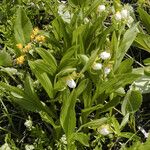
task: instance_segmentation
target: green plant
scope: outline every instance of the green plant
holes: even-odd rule
[[[133,71],[133,58],[126,58],[126,53],[131,46],[133,41],[137,42],[137,37],[139,24],[133,20],[134,16],[132,7],[128,5],[123,6],[117,0],[108,2],[96,0],[89,1],[89,0],[79,1],[71,0],[66,4],[50,1],[54,4],[51,11],[54,19],[42,30],[38,28],[34,28],[22,5],[16,7],[16,16],[14,22],[14,35],[15,39],[10,43],[12,50],[11,54],[4,49],[1,56],[2,58],[0,62],[1,70],[4,74],[1,79],[0,86],[2,92],[8,95],[9,100],[13,103],[19,104],[21,108],[26,109],[28,113],[37,113],[41,124],[35,122],[29,127],[26,123],[27,130],[32,138],[32,144],[35,149],[66,149],[70,150],[77,149],[110,149],[121,146],[126,140],[139,142],[140,138],[136,133],[136,128],[134,114],[140,107],[142,103],[142,96],[140,91],[133,86],[133,82],[140,78],[141,74]],[[14,68],[18,69],[16,73],[12,73]],[[127,126],[131,131],[126,131]],[[121,120],[117,119],[120,114]],[[32,14],[28,15],[32,18]],[[106,142],[108,144],[105,148]]]

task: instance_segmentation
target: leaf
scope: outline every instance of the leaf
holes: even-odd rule
[[[118,68],[122,60],[125,55],[125,54],[130,47],[134,40],[135,40],[138,30],[137,29],[137,25],[139,24],[135,24],[134,26],[127,30],[123,36],[123,38],[120,44],[116,53],[116,55],[114,69],[115,70]]]
[[[52,125],[55,129],[59,127],[60,126],[55,125],[54,121],[53,120],[46,112],[42,111],[39,112],[39,113],[43,121],[44,121]]]
[[[63,103],[60,115],[60,121],[61,125],[65,132],[67,138],[71,136],[73,133],[75,129],[76,125],[76,119],[75,108],[76,98],[77,100],[76,91],[74,90],[72,91],[70,95],[69,96],[67,90],[65,90],[63,94]]]
[[[21,43],[22,45],[26,45],[29,41],[30,43],[30,37],[32,30],[32,25],[29,19],[26,14],[24,9],[21,7],[19,7],[16,13],[18,13],[15,15],[17,15],[15,20],[14,29],[15,39],[17,43]]]
[[[142,33],[138,33],[136,38],[135,39],[134,43],[132,44],[135,46],[139,48],[147,51],[150,52],[150,35]]]
[[[128,123],[129,119],[129,113],[127,113],[124,117],[120,125],[120,130],[122,130],[124,126]]]
[[[133,85],[134,86],[139,90],[143,93],[142,94],[150,93],[150,80],[149,76],[143,75],[142,76],[142,77],[134,82]]]
[[[114,97],[114,98],[105,104],[100,111],[101,112],[105,112],[112,108],[113,107],[117,106],[120,102],[120,99],[122,98],[118,97]]]
[[[96,58],[98,51],[98,49],[94,51],[88,61],[83,68],[80,73],[81,74],[85,72],[85,71],[89,69],[94,62]]]
[[[78,51],[79,46],[77,45],[78,46],[73,46],[66,51],[62,58],[60,62],[60,64],[59,68],[63,68],[61,67],[65,65],[66,67],[67,63],[65,62],[71,61],[72,57],[73,57],[74,53]]]
[[[145,11],[139,7],[138,10],[140,18],[142,22],[145,26],[148,32],[150,33],[150,15]]]
[[[87,123],[80,126],[78,130],[78,133],[82,128],[87,127],[94,129],[98,127],[107,122],[108,118],[104,117],[100,119],[93,120]]]
[[[137,90],[129,90],[126,96],[125,97],[121,107],[122,114],[123,112],[124,116],[127,112],[132,113],[136,112],[138,110],[142,103],[142,97],[141,92],[140,92]]]
[[[119,123],[117,120],[113,115],[111,118],[113,125],[113,126],[115,130],[117,135],[119,136],[120,134],[120,130],[119,126],[120,128]]]
[[[77,98],[85,89],[86,89],[89,81],[88,79],[83,79],[85,80],[82,80],[76,89]]]
[[[127,59],[122,62],[121,63],[118,68],[115,72],[115,74],[120,74],[127,73],[131,73],[132,71],[132,69],[133,59]]]
[[[7,52],[3,50],[3,51],[0,52],[0,66],[12,66],[12,61],[11,57]]]
[[[114,77],[108,79],[110,80],[106,81],[102,82],[103,83],[98,84],[94,95],[92,99],[92,101],[93,103],[95,99],[99,97],[98,96],[104,92],[107,94],[111,93],[115,91],[121,87],[125,87],[124,86],[131,83],[140,77],[142,75],[130,73],[126,73],[126,74],[117,75]]]
[[[45,72],[46,73],[50,74],[52,77],[54,75],[56,70],[55,70],[48,64],[44,61],[40,59],[34,61],[35,68],[36,68],[38,72],[43,73]]]
[[[89,136],[88,135],[81,132],[77,133],[74,133],[73,135],[73,139],[80,142],[81,144],[87,147],[89,147]]]
[[[144,61],[144,65],[149,65],[150,67],[150,58],[146,58],[148,59],[144,59],[143,63]]]
[[[50,66],[51,70],[53,70],[53,74],[57,69],[57,64],[56,60],[52,54],[50,53],[51,52],[42,48],[39,48],[35,50],[38,52],[38,53],[49,66]]]
[[[38,72],[36,68],[37,66],[36,67],[33,61],[29,61],[29,65],[32,71],[35,75],[38,80],[41,84],[47,93],[50,98],[53,98],[53,87],[51,81],[46,73],[42,73]]]

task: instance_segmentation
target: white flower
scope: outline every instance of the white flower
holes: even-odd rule
[[[11,150],[11,149],[8,144],[9,143],[7,143],[3,144],[0,148],[0,150]]]
[[[63,143],[67,145],[66,135],[65,134],[61,137],[60,141]]]
[[[76,84],[74,80],[72,79],[68,79],[67,78],[66,83],[70,88],[75,88],[76,86]]]
[[[29,144],[25,145],[25,150],[34,150],[34,146],[32,145],[27,145]]]
[[[120,12],[117,12],[115,15],[115,19],[118,21],[120,21],[122,18],[122,16]]]
[[[106,128],[101,128],[103,129],[99,130],[99,133],[103,135],[108,135],[110,133],[108,129]]]
[[[64,4],[60,4],[58,7],[58,13],[65,22],[70,23],[71,19],[71,15],[69,11],[67,10],[66,9],[66,5]]]
[[[107,124],[105,124],[103,125],[98,128],[98,132],[103,135],[105,136],[111,133],[112,132],[109,125]]]
[[[31,129],[32,127],[32,120],[30,119],[28,120],[26,120],[24,124],[26,127],[26,128]]]
[[[102,69],[102,64],[100,63],[94,63],[92,67],[94,71],[95,70],[99,70]]]
[[[105,51],[101,53],[100,56],[101,59],[105,60],[110,58],[110,53],[109,53]]]
[[[97,10],[99,11],[97,12],[101,12],[105,11],[106,7],[105,9],[105,5],[99,5]]]
[[[84,22],[87,23],[89,22],[89,20],[86,16],[86,18],[84,18]]]
[[[104,69],[105,76],[106,75],[108,75],[110,73],[111,69],[107,67]]]
[[[126,19],[127,19],[128,15],[128,10],[124,9],[122,10],[121,11],[121,18]]]

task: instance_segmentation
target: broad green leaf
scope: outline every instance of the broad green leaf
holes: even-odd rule
[[[139,14],[141,21],[142,19],[142,22],[145,26],[148,32],[150,33],[150,15],[145,11],[143,10],[145,9],[139,8],[138,9]]]
[[[12,61],[11,57],[7,52],[3,50],[3,51],[0,52],[0,66],[12,66]]]
[[[129,113],[127,113],[123,118],[123,119],[120,125],[120,130],[122,130],[124,126],[128,123],[129,119]]]
[[[49,65],[53,71],[54,72],[55,72],[57,68],[57,64],[56,60],[52,54],[51,53],[51,52],[42,48],[39,48],[35,50],[38,52],[38,53],[43,59],[48,65],[49,63]]]
[[[139,48],[147,51],[150,52],[150,35],[142,33],[138,33],[136,38],[135,39],[134,43],[132,44],[135,46]]]
[[[142,96],[140,91],[136,90],[129,90],[126,96],[125,97],[121,107],[122,114],[123,112],[124,116],[127,112],[132,113],[136,112],[138,110],[142,103]]]
[[[95,101],[96,98],[98,98],[98,96],[104,92],[107,94],[111,93],[115,91],[121,87],[125,87],[124,86],[131,83],[140,77],[142,75],[130,73],[126,73],[126,74],[117,75],[114,77],[108,79],[110,80],[106,81],[105,81],[97,85],[97,88],[94,95],[92,99],[92,102]]]
[[[109,118],[104,117],[100,119],[93,120],[85,124],[81,125],[79,129],[78,128],[78,133],[82,128],[86,127],[89,127],[95,129],[98,127],[102,126],[101,125],[106,123],[108,119]]]
[[[88,61],[83,68],[80,73],[82,74],[83,73],[91,67],[95,60],[97,56],[98,50],[98,49],[94,51]]]
[[[114,116],[110,118],[112,119],[111,120],[116,133],[119,137],[120,133],[120,126],[118,121]]]
[[[84,108],[92,107],[90,106],[93,104],[91,104],[92,90],[92,83],[93,82],[89,81],[87,86],[88,88],[87,89],[83,91],[83,96],[84,104]]]
[[[116,55],[114,69],[115,71],[119,66],[122,60],[125,55],[125,54],[128,50],[135,39],[138,31],[137,29],[137,25],[139,24],[135,24],[135,25],[131,27],[131,28],[127,30],[123,36],[123,37],[122,41],[121,41],[119,46],[116,52],[116,53],[115,57]]]
[[[116,106],[120,103],[120,99],[122,99],[120,97],[116,97],[114,98],[105,104],[103,108],[102,106],[102,110],[101,108],[100,112],[104,112],[107,111],[112,108]]]
[[[78,51],[79,46],[73,46],[67,50],[63,56],[60,62],[60,64],[59,68],[63,68],[61,67],[65,65],[66,66],[67,66],[67,62],[70,61],[71,61],[72,57],[73,57],[74,53]]]
[[[30,42],[30,37],[32,30],[32,25],[29,19],[26,14],[24,9],[21,7],[19,7],[16,13],[16,17],[14,27],[14,31],[16,43],[22,43],[20,44],[25,45],[29,42]]]
[[[42,111],[39,112],[39,113],[43,121],[44,121],[52,125],[54,128],[58,128],[60,126],[55,125],[54,121],[53,120],[46,112]]]
[[[120,132],[122,133],[118,136],[122,137],[133,140],[137,141],[140,140],[140,136],[139,138],[135,133],[127,132]]]
[[[60,116],[60,121],[61,125],[64,130],[65,133],[67,137],[70,137],[73,133],[75,129],[76,125],[76,119],[75,108],[76,98],[77,100],[76,92],[74,89],[68,97],[68,93],[67,90],[65,90],[63,96],[63,103]]]
[[[29,65],[32,71],[35,75],[38,80],[41,84],[47,93],[50,98],[53,98],[53,87],[51,81],[46,73],[42,73],[38,72],[36,68],[37,66],[36,67],[33,61],[29,61]]]
[[[144,59],[144,61],[143,61],[145,65],[149,65],[150,67],[150,58],[146,58],[148,59]]]
[[[49,74],[53,76],[56,70],[55,70],[47,63],[41,59],[37,59],[39,60],[35,60],[34,63],[35,66],[38,72],[43,73],[44,73],[44,72]]]
[[[122,62],[121,63],[117,70],[116,69],[115,74],[119,74],[128,73],[132,72],[132,69],[133,59],[127,59]]]
[[[87,134],[80,132],[79,133],[75,133],[71,136],[74,136],[72,138],[77,141],[78,141],[82,144],[87,147],[89,147],[89,136]]]
[[[85,80],[82,80],[76,89],[76,93],[78,97],[87,87],[89,80],[87,79],[83,79]]]

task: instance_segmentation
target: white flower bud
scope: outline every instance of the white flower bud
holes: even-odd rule
[[[25,150],[34,150],[35,147],[32,145],[27,145],[29,144],[25,145]]]
[[[105,76],[106,75],[108,75],[110,73],[111,69],[107,67],[104,69]]]
[[[95,70],[99,70],[102,69],[102,64],[100,63],[94,63],[92,67],[94,71]]]
[[[105,11],[106,7],[105,9],[105,5],[99,5],[97,10],[98,12],[102,12]]]
[[[11,150],[11,149],[8,144],[9,143],[7,143],[3,144],[0,148],[0,150]]]
[[[26,120],[24,124],[26,127],[26,128],[31,129],[32,127],[32,120]]]
[[[109,125],[107,124],[105,124],[103,125],[98,128],[98,132],[103,135],[105,136],[111,133],[112,133],[112,132]]]
[[[99,130],[99,133],[105,136],[106,135],[108,135],[110,133],[108,129],[106,128],[102,128],[103,129]]]
[[[76,84],[74,80],[72,79],[68,79],[67,78],[66,83],[70,88],[75,88],[76,86]]]
[[[120,11],[119,13],[118,11],[115,15],[115,19],[118,21],[120,21],[122,18]]]
[[[121,11],[121,18],[126,19],[127,19],[128,15],[128,10],[124,9],[122,10]]]
[[[65,133],[61,138],[60,140],[63,144],[67,145],[67,141]]]
[[[101,59],[105,60],[110,58],[110,53],[109,53],[105,51],[101,53],[100,56]]]

